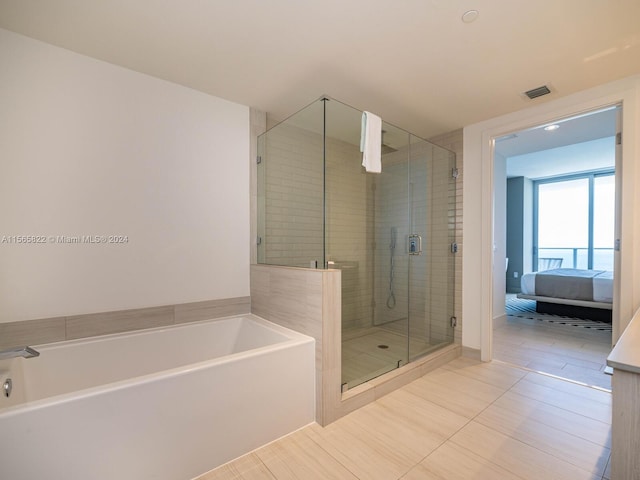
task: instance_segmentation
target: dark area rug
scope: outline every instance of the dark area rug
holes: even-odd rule
[[[611,331],[612,327],[610,323],[591,320],[568,317],[541,313],[536,312],[536,304],[535,300],[521,299],[509,296],[506,301],[506,312],[508,316],[513,316],[546,322],[554,324],[566,325],[590,329],[605,331]]]

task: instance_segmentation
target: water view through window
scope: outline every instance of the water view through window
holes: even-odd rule
[[[562,259],[561,267],[566,268],[613,270],[614,225],[615,209],[615,178],[613,174],[591,175],[567,180],[538,183],[538,259],[548,258]]]

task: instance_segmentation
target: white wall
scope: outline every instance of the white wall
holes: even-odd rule
[[[621,174],[622,178],[622,216],[617,229],[621,244],[621,251],[616,256],[616,275],[614,288],[617,293],[613,313],[613,339],[617,339],[640,304],[640,251],[636,248],[640,238],[640,133],[640,76],[633,76],[572,95],[548,101],[523,110],[465,127],[464,132],[464,161],[465,177],[464,188],[465,250],[463,270],[463,314],[465,325],[463,333],[463,346],[480,350],[483,360],[491,359],[491,332],[493,287],[492,276],[493,217],[494,173],[492,139],[561,118],[619,103],[623,103],[622,122],[623,137]]]
[[[78,314],[244,296],[249,296],[249,124],[249,108],[24,37],[0,29],[0,273],[0,322]],[[49,236],[125,235],[129,242],[121,244],[59,244]],[[43,236],[44,244],[15,244],[9,236]]]

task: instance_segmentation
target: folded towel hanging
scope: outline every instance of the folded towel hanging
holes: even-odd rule
[[[382,121],[380,117],[364,110],[362,116],[361,137],[360,150],[363,154],[362,164],[367,172],[377,173],[381,173],[381,153],[382,131]]]

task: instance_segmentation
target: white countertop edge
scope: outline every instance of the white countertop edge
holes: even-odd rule
[[[640,308],[634,315],[631,321],[625,330],[610,354],[607,359],[607,365],[617,369],[640,374]]]

